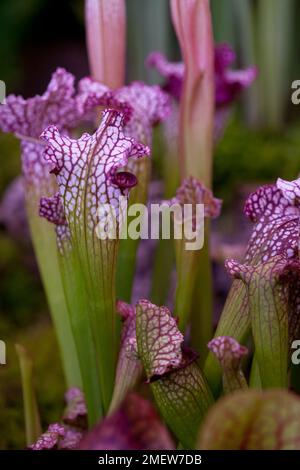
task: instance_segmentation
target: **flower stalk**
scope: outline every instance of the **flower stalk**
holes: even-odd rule
[[[21,372],[24,407],[25,424],[26,434],[26,441],[27,445],[34,443],[41,434],[41,426],[39,413],[33,380],[33,366],[32,361],[24,347],[20,344],[16,344],[16,349],[19,360],[20,368]]]
[[[214,45],[209,4],[209,0],[189,0],[184,3],[179,0],[171,0],[172,19],[180,45],[185,68],[185,74],[180,105],[180,128],[179,147],[181,167],[181,174],[187,177],[192,176],[200,179],[207,187],[211,186],[212,170],[213,136],[215,91],[214,84]]]
[[[85,16],[86,32],[87,48],[92,78],[109,87],[115,89],[123,86],[125,78],[126,33],[126,8],[124,0],[85,0]]]
[[[208,189],[212,186],[212,169],[215,98],[214,67],[214,47],[209,0],[190,0],[184,4],[179,0],[171,0],[172,19],[180,45],[185,69],[182,93],[180,104],[179,147],[179,157],[181,172],[185,177],[193,176],[199,179]],[[208,310],[211,305],[212,294],[211,275],[211,268],[209,256],[209,241],[207,240],[198,261],[201,266],[201,280],[199,271],[197,286],[201,300],[200,306],[205,306],[206,310],[197,309],[197,324],[191,328],[198,332],[207,330],[207,324],[212,325],[212,309]],[[205,349],[201,336],[197,333],[196,342],[197,351]],[[195,299],[196,293],[191,291],[190,297]],[[203,287],[203,279],[205,279],[205,291]],[[209,237],[208,229],[205,234]]]

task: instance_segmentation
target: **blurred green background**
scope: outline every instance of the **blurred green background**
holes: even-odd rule
[[[237,52],[236,68],[256,64],[259,68],[259,77],[256,83],[243,97],[233,110],[230,121],[223,138],[216,148],[214,164],[214,192],[225,201],[224,213],[230,213],[236,209],[236,197],[244,187],[253,186],[261,182],[274,181],[278,176],[293,180],[300,172],[300,116],[298,107],[291,104],[291,82],[300,78],[300,33],[297,23],[300,13],[300,2],[295,0],[211,0],[215,42],[229,42]],[[47,312],[47,308],[30,244],[25,236],[12,237],[2,222],[0,234],[0,338],[7,343],[7,366],[0,366],[0,448],[21,448],[25,446],[20,376],[14,346],[17,341],[26,346],[34,360],[36,384],[44,426],[58,418],[63,404],[64,384],[55,339]],[[63,66],[80,78],[89,73],[85,45],[83,0],[0,0],[0,79],[5,81],[8,93],[21,94],[26,97],[43,92],[54,69],[58,66]],[[128,14],[128,53],[127,80],[141,79],[152,83],[158,81],[158,75],[144,68],[144,60],[148,53],[156,49],[163,51],[170,59],[177,60],[180,56],[170,19],[168,0],[127,0]],[[19,150],[18,143],[12,136],[0,133],[0,196],[2,197],[8,185],[20,172]]]

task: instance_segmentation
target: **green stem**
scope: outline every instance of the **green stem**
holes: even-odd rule
[[[176,248],[176,254],[177,276],[178,276],[177,283],[175,304],[174,315],[179,318],[179,329],[184,332],[191,319],[192,301],[199,264],[198,262],[199,258],[199,253],[190,251],[191,252],[185,251],[184,246],[185,240],[179,242],[175,242],[176,245],[180,245],[180,249]]]
[[[199,267],[194,290],[191,317],[191,345],[199,352],[200,356],[199,360],[201,365],[203,365],[208,352],[207,344],[213,336],[213,292],[212,279],[211,264],[209,248],[209,222],[206,221],[205,235],[204,242],[204,246],[199,255]]]
[[[241,344],[245,344],[250,331],[250,318],[248,300],[248,295],[246,287],[242,280],[235,279],[233,283],[228,296],[220,319],[214,336],[231,336],[237,340]],[[222,376],[222,371],[218,362],[212,353],[210,352],[207,357],[205,364],[204,371],[211,388],[215,396],[218,396],[221,388]]]
[[[145,67],[145,59],[149,53],[156,49],[164,52],[168,55],[172,43],[171,38],[171,30],[169,16],[168,2],[157,0],[151,0],[151,2],[141,2],[141,0],[131,0],[127,2],[128,16],[128,50],[130,51],[129,58],[130,60],[128,72],[129,76],[129,81],[136,80],[143,80],[153,82],[154,74]],[[153,26],[155,23],[155,34],[153,34]]]
[[[117,298],[130,303],[131,299],[132,291],[134,280],[136,265],[137,250],[139,245],[139,240],[134,240],[129,238],[120,241],[120,247],[118,259],[117,276]]]
[[[260,374],[259,366],[257,360],[254,353],[254,355],[252,363],[250,375],[250,379],[249,384],[250,388],[254,388],[261,389],[262,387],[261,379]]]
[[[139,244],[139,239],[135,240],[129,237],[125,239],[120,240],[119,251],[118,255],[116,276],[117,294],[117,298],[130,303],[131,301],[132,290],[134,281],[136,262],[137,252]],[[135,166],[133,171],[138,181],[137,186],[131,190],[128,207],[134,204],[146,204],[147,200],[149,183],[151,175],[151,163],[149,158],[145,157],[135,162]],[[128,217],[128,227],[130,223],[130,217]]]
[[[244,68],[257,63],[257,60],[255,52],[255,42],[256,32],[255,28],[256,24],[254,20],[254,10],[250,1],[251,0],[234,0],[234,13],[236,17],[237,38],[239,42],[239,46],[241,49],[241,64]],[[257,126],[259,123],[259,91],[258,82],[256,81],[250,88],[244,91],[243,96],[243,101],[246,121],[253,126]]]
[[[28,204],[28,216],[33,244],[41,276],[50,308],[52,319],[57,337],[61,355],[63,367],[68,387],[75,386],[82,387],[82,379],[75,345],[63,288],[58,259],[56,237],[54,229],[48,222],[35,214],[39,202],[34,203],[34,197],[30,196],[31,200]]]
[[[118,337],[118,319],[115,311],[116,301],[116,293],[115,286],[118,245],[117,240],[94,240],[87,232],[86,236],[80,232],[74,239],[72,249],[73,257],[65,277],[70,282],[70,271],[74,268],[78,290],[80,303],[76,310],[77,323],[73,330],[82,345],[81,354],[85,356],[84,344],[91,360],[82,365],[88,369],[85,375],[95,376],[86,379],[94,382],[91,399],[95,413],[89,419],[94,422],[108,411],[113,392],[118,348],[119,344]],[[71,282],[68,296],[69,302],[76,303],[77,299],[74,299],[74,289]],[[64,259],[69,263],[68,255],[64,254]],[[102,407],[98,406],[101,399]]]
[[[263,267],[258,272],[253,274],[249,283],[249,296],[251,323],[255,349],[255,359],[258,365],[263,388],[278,387],[282,388],[287,387],[288,342],[288,313],[283,293],[280,288],[275,284],[279,281],[271,279],[272,273],[268,272],[273,268]]]
[[[153,274],[152,279],[151,298],[153,302],[159,305],[163,305],[166,301],[169,292],[171,280],[172,271],[174,267],[174,248],[171,240],[166,240],[159,238],[158,245],[155,254]],[[176,140],[171,142],[165,137],[165,143],[161,142],[164,157],[162,163],[163,167],[164,199],[167,200],[172,198],[175,194],[180,182],[178,159],[177,151]],[[178,114],[178,110],[174,109],[173,112]]]
[[[83,384],[83,389],[87,405],[89,422],[90,426],[96,423],[103,415],[103,409],[99,374],[99,360],[89,319],[87,315],[88,303],[87,293],[81,278],[81,268],[74,258],[71,264],[69,259],[66,261],[65,257],[61,257],[61,267],[63,276],[65,295],[68,302],[68,308],[73,335],[76,347],[76,353],[78,357]]]
[[[284,110],[286,99],[286,94],[290,88],[287,84],[289,77],[289,48],[287,42],[290,35],[293,13],[293,0],[287,0],[283,3],[282,0],[260,0],[258,3],[258,32],[257,36],[259,40],[257,47],[259,61],[258,62],[260,73],[260,102],[262,106],[261,112],[264,124],[271,129],[278,129],[283,125],[284,119]]]
[[[34,387],[33,380],[33,366],[32,361],[29,357],[24,347],[16,343],[16,349],[19,359],[20,367],[21,371],[22,385],[24,405],[24,410],[26,434],[26,441],[28,446],[34,443],[42,433],[39,414]]]
[[[180,184],[179,161],[177,145],[176,147],[177,140],[175,138],[175,142],[168,142],[166,137],[166,148],[164,152],[163,167],[164,196],[165,199],[169,199],[174,196],[177,189]],[[174,112],[178,112],[176,109]]]
[[[171,276],[174,265],[174,251],[171,240],[160,239],[158,242],[157,251],[156,249],[155,257],[152,281],[151,296],[151,301],[158,305],[164,305],[166,302],[170,288]]]
[[[218,43],[227,42],[233,47],[235,47],[236,41],[237,39],[234,33],[234,8],[231,0],[211,0],[211,5],[213,24],[215,42]],[[243,3],[246,0],[242,0]]]

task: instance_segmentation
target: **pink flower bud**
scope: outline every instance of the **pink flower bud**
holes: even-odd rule
[[[180,45],[185,66],[185,73],[180,113],[180,157],[183,176],[195,176],[202,180],[205,185],[210,186],[211,182],[211,175],[213,140],[215,87],[214,72],[214,49],[209,0],[187,0],[183,2],[179,0],[171,0],[172,18]]]
[[[86,0],[85,7],[86,28],[87,34],[87,45],[91,74],[94,79],[112,88],[119,88],[124,84],[125,70],[126,34],[126,12],[124,0]]]

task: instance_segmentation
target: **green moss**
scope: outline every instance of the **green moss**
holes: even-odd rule
[[[231,200],[236,187],[250,182],[259,183],[272,182],[279,177],[287,179],[294,179],[298,176],[300,168],[300,123],[297,123],[285,131],[278,133],[272,133],[249,129],[239,122],[234,119],[229,125],[223,138],[218,145],[215,152],[214,167],[214,191],[227,202]]]

